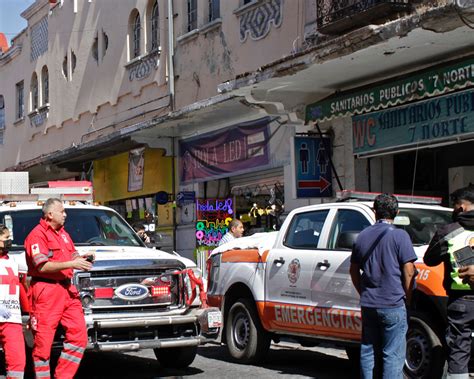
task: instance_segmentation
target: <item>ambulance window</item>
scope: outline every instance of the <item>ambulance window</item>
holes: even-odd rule
[[[359,232],[371,224],[369,220],[361,213],[357,211],[348,209],[340,209],[337,213],[331,229],[328,249],[351,249],[353,243]]]
[[[316,249],[317,247],[320,235],[329,210],[320,210],[322,211],[317,211],[301,213],[294,216],[287,233],[285,237],[284,245],[292,248],[301,249]]]

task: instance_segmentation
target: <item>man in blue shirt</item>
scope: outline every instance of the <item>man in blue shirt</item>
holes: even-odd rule
[[[376,372],[383,372],[383,379],[392,379],[403,378],[403,368],[406,351],[406,334],[408,327],[406,305],[410,299],[415,276],[415,267],[413,262],[417,259],[410,237],[405,231],[392,226],[393,221],[398,212],[398,200],[391,194],[380,194],[375,198],[374,209],[377,222],[360,233],[355,243],[352,251],[350,272],[353,284],[360,295],[360,301],[362,317],[361,374],[363,379],[372,378],[374,374],[374,367]]]

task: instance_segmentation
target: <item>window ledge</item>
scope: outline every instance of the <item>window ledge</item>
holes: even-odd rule
[[[27,116],[31,118],[32,117],[36,115],[37,113],[38,115],[38,108],[35,108],[35,109],[28,113]]]
[[[125,66],[127,68],[133,67],[134,66],[149,58],[155,57],[156,55],[160,55],[161,48],[160,47],[157,49],[155,49],[145,54],[134,58],[126,63]]]
[[[18,125],[24,122],[25,118],[24,115],[23,117],[16,119],[13,123],[14,125]]]
[[[197,38],[197,37],[199,33],[199,29],[195,29],[178,37],[177,40],[178,43],[186,43]]]
[[[237,16],[239,16],[254,8],[261,3],[262,3],[262,0],[255,0],[251,2],[243,5],[234,10],[233,13]]]
[[[38,109],[39,112],[45,111],[46,109],[46,111],[49,110],[50,106],[50,104],[48,103],[44,103],[46,104],[41,105]]]
[[[222,24],[222,18],[216,18],[216,19],[200,27],[199,30],[200,33],[207,33],[216,29],[220,28]]]

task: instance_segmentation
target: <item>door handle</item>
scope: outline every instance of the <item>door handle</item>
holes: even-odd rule
[[[323,271],[327,270],[330,266],[330,262],[329,264],[328,260],[324,260],[323,262],[318,262],[317,267],[319,270]]]
[[[278,258],[280,259],[275,259],[274,262],[275,264],[279,264],[281,265],[285,263],[285,259],[282,257]]]

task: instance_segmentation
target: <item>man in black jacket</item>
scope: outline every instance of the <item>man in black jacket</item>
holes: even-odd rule
[[[446,225],[435,233],[424,256],[424,262],[429,266],[435,266],[443,262],[445,267],[444,286],[448,295],[448,305],[447,309],[448,327],[446,333],[446,339],[448,350],[448,378],[457,379],[468,378],[468,365],[471,354],[471,335],[474,324],[474,252],[471,248],[474,248],[474,185],[455,190],[450,196],[453,204],[453,223]]]

